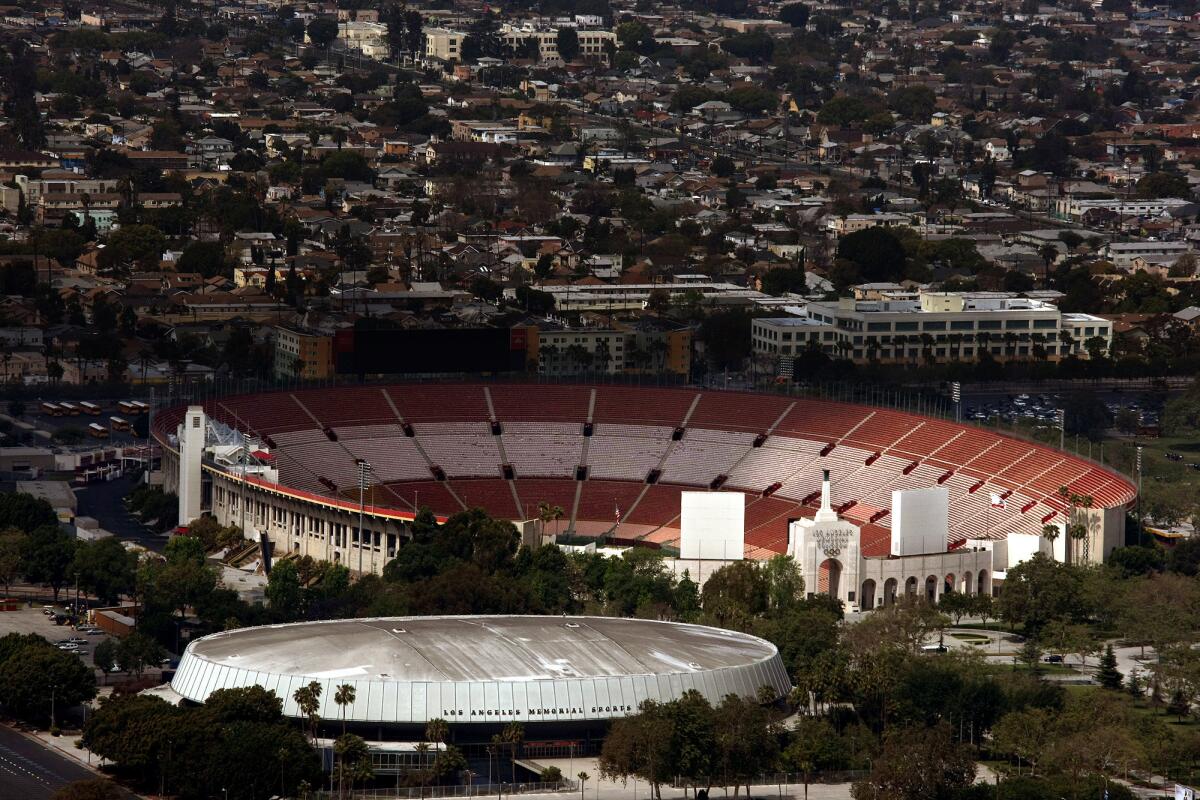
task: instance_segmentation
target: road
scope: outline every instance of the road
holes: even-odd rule
[[[59,789],[70,782],[95,778],[95,774],[84,767],[56,753],[33,740],[5,726],[0,726],[0,800],[44,800],[49,798]]]
[[[96,518],[101,528],[110,532],[118,539],[134,542],[151,550],[160,551],[165,547],[168,537],[148,529],[129,513],[122,502],[135,486],[136,478],[126,475],[113,481],[91,483],[77,492],[77,515]]]

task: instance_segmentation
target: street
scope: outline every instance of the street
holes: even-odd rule
[[[135,487],[135,478],[127,475],[112,481],[91,483],[77,491],[78,515],[92,517],[97,520],[101,528],[110,532],[119,539],[134,542],[150,550],[160,551],[165,547],[168,537],[148,529],[129,513],[123,503],[123,499]]]
[[[57,754],[42,745],[7,727],[0,725],[0,800],[42,800],[50,797],[63,786],[74,781],[90,779],[97,776],[84,767]]]

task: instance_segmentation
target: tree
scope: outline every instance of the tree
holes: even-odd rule
[[[53,726],[60,711],[95,697],[96,692],[95,678],[91,669],[76,655],[58,650],[43,639],[19,647],[0,662],[0,703],[8,714],[30,721],[49,720]]]
[[[105,778],[95,778],[76,781],[68,784],[57,790],[50,800],[123,800],[125,794],[115,783]]]
[[[58,518],[53,508],[46,500],[22,493],[12,492],[0,494],[0,528],[15,528],[28,533],[43,527],[58,525]]]
[[[136,676],[140,676],[146,667],[159,665],[166,656],[166,651],[158,642],[142,633],[136,631],[120,640],[114,654],[117,661],[125,671],[131,672]]]
[[[52,527],[40,527],[33,531],[27,539],[23,556],[24,574],[28,581],[50,585],[56,602],[61,588],[68,581],[74,557],[76,541],[56,524]]]
[[[797,2],[781,6],[779,13],[779,20],[788,24],[794,28],[802,28],[806,27],[809,17],[809,10],[807,4]]]
[[[356,697],[356,690],[353,684],[342,684],[338,686],[333,699],[339,708],[342,717],[343,729],[343,736],[346,732],[346,707],[354,704]]]
[[[196,272],[208,278],[227,273],[224,246],[219,242],[192,241],[185,247],[176,264],[176,271],[181,272]]]
[[[351,791],[356,783],[362,783],[370,780],[374,775],[368,746],[362,738],[352,734],[343,734],[334,741],[334,751],[337,757],[337,764],[335,774],[340,791],[344,792]]]
[[[783,753],[783,760],[789,770],[794,770],[802,775],[804,783],[804,796],[807,800],[809,783],[813,772],[826,768],[831,763],[836,762],[839,752],[837,732],[827,720],[813,717],[800,717],[796,722],[788,744]]]
[[[320,719],[319,713],[322,688],[321,684],[315,680],[295,690],[293,694],[293,699],[308,725],[310,739],[315,741]]]
[[[1104,654],[1100,661],[1096,677],[1101,686],[1112,691],[1121,691],[1123,683],[1123,677],[1117,668],[1117,662],[1111,642],[1106,645]]]
[[[337,21],[330,17],[321,16],[313,19],[308,25],[306,30],[309,40],[318,47],[326,49],[338,38],[339,30]]]
[[[123,595],[134,592],[136,584],[137,555],[125,549],[124,545],[113,536],[90,542],[81,541],[76,544],[73,563],[68,572],[77,579],[80,588],[95,595],[108,605],[115,605]]]
[[[106,673],[112,671],[119,663],[117,656],[117,650],[118,640],[111,638],[107,638],[98,644],[93,653],[93,662],[97,668]]]
[[[779,296],[786,293],[806,294],[808,290],[805,270],[801,267],[777,267],[766,272],[762,279],[762,291],[773,296]]]
[[[945,797],[954,791],[964,789],[974,781],[975,763],[970,747],[953,742],[948,724],[941,723],[931,728],[894,731],[885,737],[882,753],[873,762],[869,777],[853,784],[852,793],[855,800],[872,800],[881,796],[893,800],[926,800]]]
[[[303,596],[303,591],[295,562],[288,560],[275,563],[269,576],[266,594],[272,609],[283,618],[288,620],[295,619],[300,615]]]
[[[850,261],[857,265],[864,282],[895,282],[903,280],[906,260],[904,248],[896,234],[881,226],[874,226],[845,236],[840,240],[837,251],[837,258]]]
[[[562,27],[557,30],[556,39],[557,48],[561,59],[565,62],[570,62],[575,60],[578,56],[580,52],[580,46],[577,32],[574,28],[568,27]]]
[[[992,729],[993,746],[998,752],[1018,757],[1018,771],[1021,761],[1028,762],[1033,772],[1045,751],[1048,742],[1053,735],[1052,721],[1050,715],[1046,710],[1038,708],[1029,708],[1011,712],[1002,717]]]
[[[972,596],[958,592],[948,592],[943,594],[938,603],[939,609],[953,618],[956,625],[960,622],[962,617],[972,613],[975,609],[975,604]]]
[[[1136,193],[1139,198],[1175,198],[1190,199],[1192,195],[1191,189],[1185,176],[1166,172],[1154,172],[1144,176],[1137,181],[1136,188]]]
[[[27,546],[28,535],[16,527],[10,527],[0,532],[0,582],[4,587],[5,597],[9,592],[10,584],[20,576],[23,566],[22,558]]]

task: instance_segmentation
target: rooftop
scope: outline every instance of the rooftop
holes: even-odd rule
[[[346,678],[419,681],[523,681],[699,672],[757,663],[772,658],[777,650],[769,643],[745,634],[701,626],[632,619],[592,617],[480,616],[336,620],[233,630],[202,638],[189,647],[192,656],[228,667],[267,673],[300,675],[320,679]]]

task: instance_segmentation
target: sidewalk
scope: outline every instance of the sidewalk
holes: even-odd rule
[[[52,737],[48,731],[20,731],[23,735],[36,740],[48,748],[84,766],[97,774],[101,774],[100,768],[109,762],[97,756],[85,749],[75,745],[81,734],[78,730]]]

